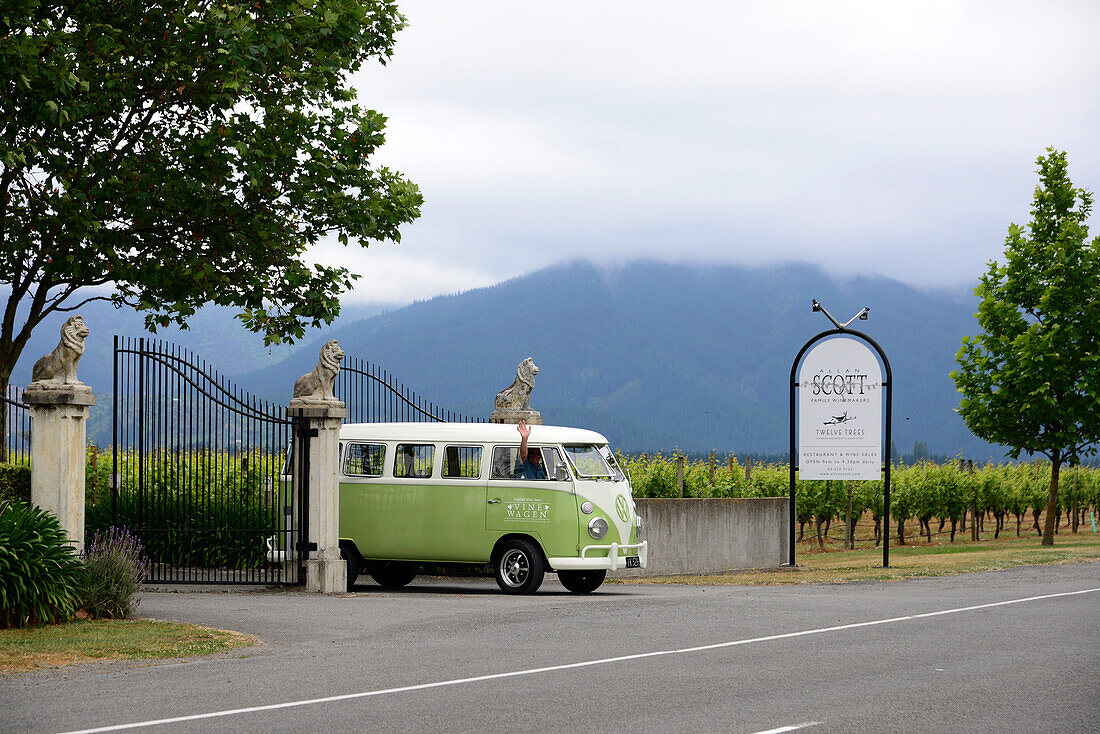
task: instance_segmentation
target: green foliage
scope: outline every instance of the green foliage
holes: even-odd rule
[[[114,525],[128,528],[142,543],[151,562],[186,567],[253,568],[262,565],[266,554],[266,541],[276,517],[273,507],[229,499],[223,495],[216,495],[194,503],[181,498],[173,500],[157,499],[150,503],[142,503],[135,493],[120,492],[113,514],[110,502],[89,507],[87,513],[87,529],[101,531]]]
[[[95,532],[81,556],[87,568],[87,573],[80,604],[91,618],[124,619],[130,617],[138,602],[137,596],[147,572],[148,563],[143,554],[140,541],[125,530],[112,527],[105,532]]]
[[[184,567],[255,568],[265,563],[267,550],[266,541],[275,525],[277,504],[264,494],[270,491],[265,480],[277,473],[273,467],[282,464],[283,456],[254,452],[246,455],[196,450],[140,457],[135,451],[120,452],[120,484],[116,496],[112,499],[105,472],[95,485],[95,493],[87,496],[86,533],[107,532],[112,526],[125,528],[139,539],[150,561]],[[137,481],[139,470],[145,481],[145,497],[140,497]]]
[[[63,622],[70,619],[76,611],[84,578],[85,569],[55,517],[37,507],[19,502],[14,504],[0,503],[0,627],[21,627]]]
[[[980,514],[1014,515],[1019,519],[1030,513],[1037,515],[1045,509],[1051,470],[1051,464],[1040,462],[978,466],[972,472],[960,469],[957,460],[939,465],[928,460],[909,466],[901,465],[892,469],[891,521],[904,523],[915,517],[924,524],[936,519],[957,524],[974,509]],[[853,514],[858,517],[869,510],[877,521],[883,514],[883,484],[882,480],[854,482],[814,480],[796,482],[796,511],[799,522],[817,521],[824,523],[836,518],[842,521],[848,510],[848,490],[851,485]],[[685,497],[787,497],[789,493],[789,466],[781,464],[753,465],[751,482],[745,483],[743,469],[735,463],[739,478],[717,471],[714,485],[708,483],[709,468],[706,461],[685,461]],[[680,497],[676,481],[678,454],[666,458],[659,453],[655,456],[620,456],[620,464],[628,469],[635,497]],[[1096,507],[1100,497],[1100,469],[1080,467],[1075,470],[1077,485],[1076,496],[1079,508]],[[1071,507],[1071,500],[1063,499],[1063,511]]]
[[[385,117],[358,105],[347,78],[368,61],[386,62],[405,20],[392,0],[267,0],[261,3],[212,3],[201,0],[9,0],[0,14],[0,83],[5,91],[0,161],[0,284],[7,293],[9,318],[0,327],[0,389],[4,388],[26,340],[44,316],[88,299],[107,299],[145,311],[148,328],[186,323],[200,306],[211,303],[239,308],[241,322],[273,343],[302,337],[305,327],[330,322],[339,312],[339,298],[357,276],[344,268],[308,264],[304,254],[318,241],[333,234],[341,243],[400,240],[400,226],[417,218],[423,197],[414,183],[372,160],[384,140]]]
[[[981,298],[977,318],[984,333],[965,339],[956,357],[958,369],[950,373],[961,395],[959,413],[976,436],[1010,447],[1014,459],[1025,453],[1041,453],[1052,460],[1053,470],[1049,492],[1049,509],[1056,507],[1059,469],[1063,462],[1076,463],[1080,457],[1094,454],[1100,439],[1100,266],[1100,237],[1088,242],[1088,223],[1093,199],[1087,190],[1074,188],[1068,177],[1066,153],[1051,150],[1038,159],[1040,182],[1036,189],[1027,230],[1015,224],[1009,226],[1003,266],[992,260],[974,293]],[[1044,544],[1052,543],[1053,521],[1049,512]]]
[[[31,474],[29,465],[20,464],[0,463],[0,504],[16,502],[30,502],[31,488]]]

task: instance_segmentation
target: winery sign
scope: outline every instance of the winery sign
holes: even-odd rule
[[[879,480],[882,472],[882,410],[883,376],[875,355],[863,341],[846,335],[836,335],[813,346],[804,357],[798,372],[798,466],[800,479]]]
[[[839,480],[850,481],[883,480],[885,514],[883,552],[883,566],[889,566],[889,513],[892,380],[889,361],[877,343],[865,334],[847,327],[857,319],[866,320],[869,310],[865,308],[842,325],[814,299],[812,311],[824,313],[837,328],[819,333],[808,341],[797,354],[791,369],[790,398],[790,493],[789,565],[795,566],[796,480]]]

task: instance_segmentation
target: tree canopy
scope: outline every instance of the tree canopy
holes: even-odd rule
[[[386,63],[404,19],[390,0],[264,0],[240,4],[192,0],[7,0],[0,16],[0,73],[4,114],[0,120],[0,286],[8,292],[0,329],[0,388],[4,386],[33,328],[51,312],[72,311],[95,297],[144,310],[149,327],[182,324],[202,305],[212,303],[240,308],[243,324],[273,342],[300,337],[306,327],[330,321],[340,311],[338,298],[356,276],[344,268],[307,264],[305,249],[331,235],[344,244],[400,240],[399,226],[417,218],[422,200],[418,188],[398,173],[373,163],[372,156],[384,140],[384,116],[358,106],[347,76],[369,60]]]
[[[1038,159],[1040,182],[1035,191],[1028,228],[1013,224],[1009,227],[1003,264],[991,261],[975,292],[981,299],[976,317],[984,333],[963,340],[952,376],[961,395],[959,413],[977,436],[1009,447],[1013,459],[1024,453],[1046,455],[1053,463],[1043,544],[1052,544],[1060,465],[1095,453],[1100,437],[1100,237],[1089,242],[1087,222],[1093,204],[1090,192],[1074,187],[1067,174],[1066,153],[1050,150]]]

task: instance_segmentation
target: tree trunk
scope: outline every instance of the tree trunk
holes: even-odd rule
[[[831,525],[831,516],[825,520],[825,528],[824,535],[827,540],[829,536],[829,532]]]
[[[905,519],[898,519],[898,545],[903,546],[906,544],[904,534],[904,527]]]
[[[1021,516],[1016,514],[1016,536],[1021,538]]]
[[[953,543],[956,531],[957,522],[955,518],[951,518],[950,538],[950,542]]]
[[[846,548],[850,550],[854,549],[854,530],[856,519],[853,515],[853,495],[852,482],[847,482],[848,503],[848,507],[846,527]]]
[[[1052,456],[1051,479],[1046,510],[1046,516],[1041,545],[1046,546],[1054,546],[1054,528],[1055,518],[1058,506],[1058,485],[1060,469],[1063,457],[1060,451],[1055,451]]]
[[[803,541],[804,537],[804,532],[805,520],[799,520],[798,542]]]
[[[1074,516],[1073,523],[1074,535],[1077,535],[1077,527],[1078,523],[1077,518],[1078,518],[1077,511],[1077,475],[1079,470],[1075,469],[1074,472]]]
[[[877,548],[882,542],[882,517],[874,517],[875,526],[874,524],[875,544]]]
[[[816,535],[819,548],[824,548],[824,541],[822,536],[821,527],[822,523],[820,517],[815,517],[815,523]]]

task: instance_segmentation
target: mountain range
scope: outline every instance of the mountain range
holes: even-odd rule
[[[530,356],[540,369],[531,401],[547,424],[578,425],[602,432],[621,450],[783,454],[788,448],[789,380],[792,361],[804,342],[833,325],[809,307],[815,298],[841,321],[869,306],[870,318],[855,325],[880,345],[890,361],[894,379],[894,443],[904,452],[920,441],[933,453],[980,459],[1001,457],[1004,452],[974,437],[955,412],[959,399],[949,375],[963,336],[978,333],[975,298],[965,292],[926,292],[886,278],[866,277],[838,280],[807,264],[756,268],[727,265],[691,266],[643,261],[612,266],[569,262],[491,286],[384,311],[378,305],[346,309],[339,320],[297,345],[266,349],[258,336],[246,332],[226,309],[203,309],[189,331],[158,335],[193,350],[245,389],[275,400],[288,399],[295,379],[314,366],[321,343],[336,337],[346,353],[376,363],[432,403],[470,415],[489,417],[495,394],[513,381],[517,363]],[[142,335],[140,315],[90,303],[83,314],[92,332],[79,377],[103,395],[111,392],[111,333]],[[13,384],[24,384],[34,359],[55,345],[61,320],[40,328],[13,376]]]

